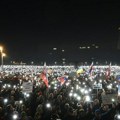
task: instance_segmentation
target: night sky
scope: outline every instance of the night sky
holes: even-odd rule
[[[111,61],[111,60],[116,62],[120,61],[120,57],[119,50],[117,50],[117,43],[119,36],[118,28],[120,25],[120,5],[119,1],[113,0],[81,0],[77,1],[73,0],[62,1],[58,0],[54,1],[48,0],[49,1],[41,0],[37,1],[33,0],[1,0],[0,3],[0,43],[4,46],[6,54],[7,54],[6,63],[14,60],[19,61],[27,62],[28,64],[32,61],[37,64],[37,63],[41,64],[41,62],[46,61],[50,64],[52,64],[56,61],[62,61],[62,58],[66,58],[66,61],[70,62],[87,61],[93,61],[91,60],[99,61],[99,60],[103,61],[108,60],[106,61]],[[92,46],[92,44],[98,45],[100,47],[97,49],[92,48],[88,50],[80,50],[79,47],[82,46]],[[54,47],[58,48],[57,51],[53,51]],[[63,48],[66,52],[61,52]]]

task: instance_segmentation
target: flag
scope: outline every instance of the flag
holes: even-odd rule
[[[42,72],[40,76],[44,83],[45,83],[46,87],[48,87],[48,81],[47,74],[46,63],[44,63],[44,67]]]
[[[85,72],[84,71],[82,67],[81,67],[77,70],[77,74],[81,74]]]
[[[120,96],[120,83],[118,86],[118,96]]]
[[[93,66],[93,61],[90,66],[89,73],[90,76],[92,76]]]
[[[117,81],[120,81],[120,75],[117,75],[116,77]]]
[[[110,62],[108,69],[107,67],[105,75],[107,80],[110,78],[111,72],[111,64]]]
[[[67,79],[65,76],[61,76],[63,77],[59,77],[57,78],[58,80],[61,84],[62,86],[64,84]]]

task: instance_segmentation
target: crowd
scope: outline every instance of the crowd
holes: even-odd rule
[[[44,67],[37,67],[33,68],[33,66],[29,67],[12,67],[6,68],[0,72],[0,120],[120,120],[120,103],[119,90],[120,82],[119,76],[116,76],[115,67],[109,66],[111,67],[96,67],[92,66],[88,67],[81,67],[77,68],[66,66],[68,67],[48,67],[50,68]],[[24,86],[25,82],[32,86],[32,90],[29,85],[25,90]],[[105,100],[103,99],[107,96],[113,95]],[[48,82],[45,81],[48,80]]]

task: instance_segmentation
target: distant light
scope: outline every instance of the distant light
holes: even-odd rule
[[[24,101],[20,100],[19,103],[22,104],[23,102]]]
[[[4,99],[4,103],[7,103],[8,101],[8,99]]]
[[[85,82],[83,82],[83,85],[85,85]]]
[[[82,89],[80,90],[82,94],[85,90],[83,89]]]
[[[69,93],[70,98],[73,94],[71,93]]]
[[[16,85],[14,85],[13,88],[16,88]]]
[[[51,106],[50,102],[49,104],[48,102],[46,105],[47,108],[50,108]]]
[[[86,47],[89,49],[90,49],[90,46]]]
[[[1,45],[0,47],[0,51],[2,52],[3,51],[3,47]]]
[[[77,97],[77,94],[75,92],[73,96],[76,97]]]
[[[7,55],[4,53],[2,53],[2,56],[5,57]]]
[[[57,50],[57,48],[53,48],[53,50]]]
[[[93,91],[91,90],[93,89],[89,89],[89,92]]]
[[[30,94],[26,94],[26,97],[30,97]]]
[[[77,100],[80,100],[82,98],[79,96],[78,95]]]
[[[102,80],[99,80],[100,83],[102,83]]]
[[[65,61],[67,59],[63,58],[62,60]]]
[[[88,92],[89,91],[85,90],[85,94],[88,94]]]
[[[82,47],[82,49],[86,49],[86,47]]]
[[[8,85],[9,89],[11,86],[12,85]]]
[[[17,62],[13,61],[13,65],[14,64]]]
[[[70,83],[68,82],[67,81],[66,86],[69,86]]]
[[[99,48],[99,46],[95,46],[95,48]]]
[[[86,102],[89,102],[90,100],[90,96],[86,96]]]
[[[15,120],[19,117],[15,114],[13,116],[13,119]]]
[[[65,50],[62,50],[63,53]]]
[[[82,47],[78,47],[81,49],[86,49],[86,47],[84,46]]]
[[[116,101],[114,100],[116,99],[112,99],[112,102]]]
[[[56,90],[57,88],[55,85],[54,89]]]
[[[120,119],[120,115],[118,115],[117,118]]]

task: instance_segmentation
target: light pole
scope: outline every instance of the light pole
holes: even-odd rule
[[[2,53],[2,57],[1,62],[1,64],[2,62],[1,67],[3,71],[3,58],[7,55],[4,53]]]
[[[1,70],[2,70],[3,58],[3,54],[2,56],[3,52],[3,48],[4,47],[0,46],[0,50],[1,58]]]

